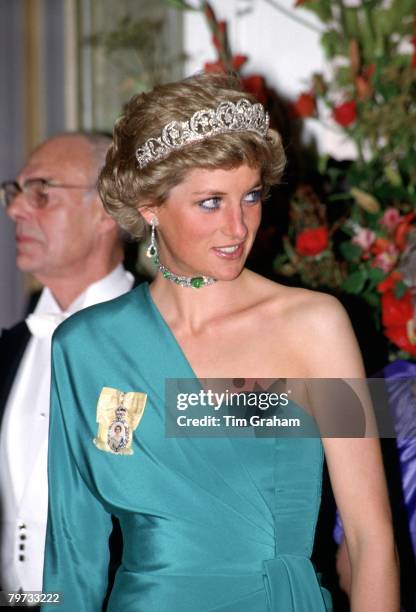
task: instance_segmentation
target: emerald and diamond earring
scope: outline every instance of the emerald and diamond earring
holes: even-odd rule
[[[158,223],[157,217],[153,216],[150,223],[151,225],[151,236],[150,243],[146,251],[146,256],[153,259],[157,258],[158,253],[157,248],[156,240],[155,229]]]
[[[211,285],[217,281],[211,277],[202,276],[189,277],[176,274],[172,272],[162,264],[160,263],[156,240],[156,231],[155,229],[158,224],[158,220],[156,216],[152,217],[150,224],[151,226],[151,234],[150,243],[146,251],[146,256],[154,261],[162,275],[166,279],[182,287],[187,287],[197,289],[206,286]]]

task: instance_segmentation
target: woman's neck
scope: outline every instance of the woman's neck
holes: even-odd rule
[[[220,317],[228,316],[241,307],[252,273],[244,269],[236,279],[228,281],[218,281],[212,285],[196,289],[179,286],[158,274],[151,286],[151,293],[155,302],[169,326],[174,327],[179,326],[190,333],[197,333],[211,321]]]

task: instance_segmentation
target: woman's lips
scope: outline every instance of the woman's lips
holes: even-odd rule
[[[244,243],[243,242],[239,244],[221,247],[212,247],[215,254],[222,258],[231,260],[238,259],[242,255],[244,247]]]

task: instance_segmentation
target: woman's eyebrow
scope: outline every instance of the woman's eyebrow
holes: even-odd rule
[[[209,195],[220,195],[218,196],[226,195],[226,192],[224,192],[217,190],[211,189],[207,189],[205,190],[192,192],[192,195],[200,195],[204,194]]]
[[[209,195],[222,196],[227,194],[227,192],[211,189],[207,189],[205,190],[192,192],[192,195]],[[247,193],[256,189],[262,187],[262,183],[260,182],[254,185],[246,190],[245,193]]]

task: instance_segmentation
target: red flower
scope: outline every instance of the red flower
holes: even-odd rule
[[[304,93],[301,93],[296,102],[292,104],[292,109],[296,117],[304,118],[313,116],[315,114],[316,106],[316,101],[314,95],[305,91]]]
[[[398,282],[402,279],[402,275],[398,270],[394,270],[391,274],[378,284],[377,289],[381,294],[389,290],[393,290]]]
[[[204,64],[204,68],[205,72],[209,73],[226,72],[226,70],[224,64],[221,60],[217,60],[216,62],[207,62]]]
[[[378,255],[383,253],[387,251],[393,246],[394,246],[393,243],[389,240],[385,238],[377,238],[373,243],[371,247],[371,251],[374,255]]]
[[[242,83],[243,89],[247,92],[252,94],[256,97],[258,101],[264,105],[266,105],[268,100],[268,91],[266,87],[264,78],[260,75],[252,75],[247,77],[242,78]]]
[[[382,320],[385,328],[384,333],[398,347],[416,356],[416,344],[414,337],[410,333],[413,328],[412,324],[413,310],[412,297],[409,290],[402,298],[396,298],[392,290],[388,290],[382,296]]]
[[[232,67],[234,71],[238,71],[248,59],[248,57],[244,55],[239,54],[232,56]]]
[[[333,109],[333,116],[336,122],[343,127],[347,127],[356,121],[357,117],[357,106],[355,100],[350,100],[339,105]]]
[[[370,82],[362,75],[358,75],[355,79],[355,83],[358,97],[361,100],[365,100],[371,98],[373,92],[373,88]]]
[[[412,59],[412,67],[416,68],[416,36],[415,36],[413,37],[412,37],[411,41],[413,45],[414,49]]]
[[[358,74],[355,78],[355,82],[358,98],[361,100],[365,100],[370,98],[373,94],[373,87],[371,83],[371,80],[376,68],[374,63],[362,69],[361,74]]]
[[[395,234],[394,236],[395,242],[397,246],[400,250],[404,250],[406,246],[407,242],[407,235],[413,226],[412,222],[415,217],[415,213],[408,213],[403,217],[401,221],[397,226],[395,230]]]
[[[318,227],[316,228],[306,229],[297,235],[296,240],[296,249],[301,256],[314,256],[320,253],[327,248],[329,239],[328,231],[326,227]]]
[[[406,292],[401,298],[397,298],[391,290],[387,290],[382,297],[382,322],[385,327],[405,325],[409,319],[411,319],[413,315],[413,309],[410,291]]]
[[[205,72],[209,73],[218,72],[225,72],[227,71],[223,61],[222,60],[218,60],[214,62],[205,62],[204,67]],[[231,65],[233,70],[238,71],[241,67],[247,60],[247,56],[241,55],[238,54],[232,57]]]
[[[416,344],[411,342],[409,336],[409,332],[407,326],[397,326],[395,327],[386,328],[384,332],[387,338],[397,346],[402,349],[413,355],[416,355]]]
[[[367,80],[370,80],[375,73],[376,69],[376,65],[374,62],[363,69],[362,74]]]

